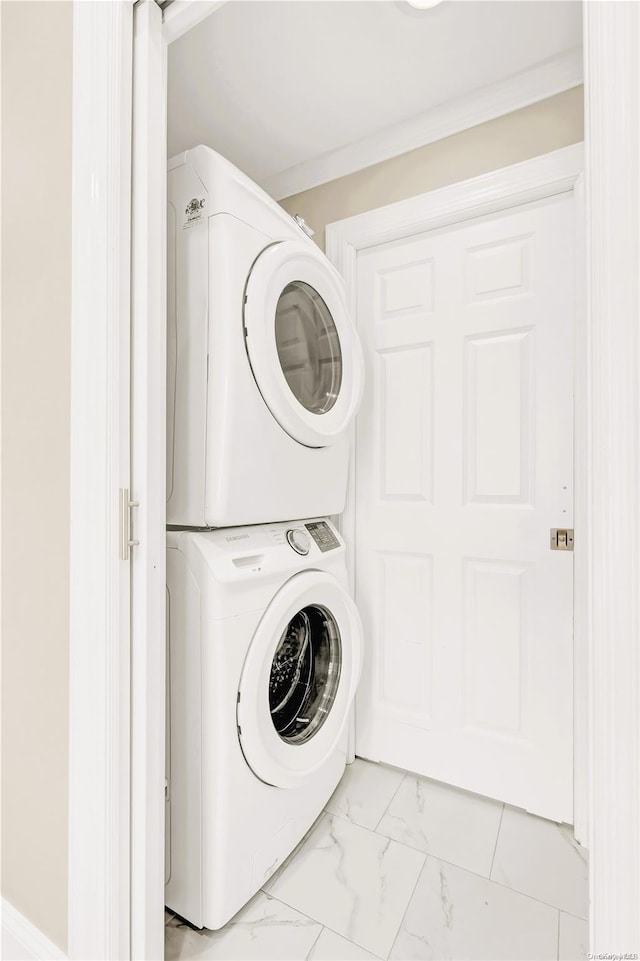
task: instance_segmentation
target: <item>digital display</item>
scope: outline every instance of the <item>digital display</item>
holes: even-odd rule
[[[306,528],[322,553],[339,547],[340,543],[326,522],[322,521],[320,522],[313,522],[305,524]]]

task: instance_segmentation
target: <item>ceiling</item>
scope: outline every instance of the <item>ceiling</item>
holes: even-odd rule
[[[363,140],[440,105],[510,77],[581,45],[582,3],[563,0],[447,0],[431,10],[417,11],[402,0],[231,0],[169,47],[168,143],[169,156],[202,142],[215,148],[259,183],[352,142]]]

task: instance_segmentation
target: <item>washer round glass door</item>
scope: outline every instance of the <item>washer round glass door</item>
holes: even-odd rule
[[[324,572],[306,571],[291,578],[276,595],[261,619],[246,657],[238,693],[238,732],[244,756],[255,774],[265,782],[282,787],[294,787],[322,765],[335,749],[343,732],[360,674],[362,659],[362,628],[355,605],[334,577]]]
[[[334,703],[340,680],[342,657],[341,635],[334,616],[324,607],[312,604],[298,611],[290,620],[282,634],[272,660],[269,682],[269,704],[272,722],[280,738],[290,744],[302,744],[317,733],[330,713]]]
[[[245,295],[244,316],[247,352],[255,379],[264,399],[276,420],[294,439],[307,446],[320,447],[333,443],[346,431],[359,406],[363,387],[363,359],[358,337],[346,307],[342,282],[331,266],[302,242],[284,241],[270,246],[258,257],[250,273]]]

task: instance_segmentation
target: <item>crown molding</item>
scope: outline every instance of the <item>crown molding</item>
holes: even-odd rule
[[[522,108],[577,86],[583,82],[582,48],[573,48],[524,72],[480,89],[470,95],[450,101],[368,137],[296,165],[262,180],[260,186],[275,199],[280,200],[434,142]]]
[[[499,211],[544,199],[573,190],[584,166],[584,145],[579,143],[457,183],[440,188],[326,225],[326,254],[349,285],[354,252]]]

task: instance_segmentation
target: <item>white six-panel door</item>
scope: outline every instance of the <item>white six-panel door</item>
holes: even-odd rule
[[[356,753],[499,799],[556,820],[573,820],[572,795],[572,626],[573,554],[550,550],[550,528],[572,528],[573,436],[574,200],[566,195],[365,250],[357,256],[357,319],[366,359],[367,383],[356,436],[356,599],[364,621],[367,649],[356,714]]]

